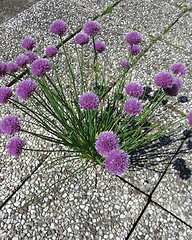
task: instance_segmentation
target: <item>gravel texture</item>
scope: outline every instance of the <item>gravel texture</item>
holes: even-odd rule
[[[173,164],[169,167],[168,172],[163,178],[158,188],[154,193],[153,199],[159,203],[169,211],[173,213],[189,224],[191,224],[192,220],[192,209],[191,204],[189,204],[192,200],[192,185],[191,172],[192,168],[191,159],[191,149],[188,148],[188,142],[191,141],[189,137],[183,146],[181,153],[177,155],[176,160],[183,159],[185,163],[176,169]]]
[[[45,172],[40,172],[29,179],[2,209],[2,220],[0,224],[0,238],[5,239],[67,239],[107,239],[124,240],[147,201],[147,197],[117,178],[112,176],[98,168],[97,173],[87,170],[80,176],[66,182],[58,189],[35,205],[20,209],[24,204],[34,196],[38,196],[41,191],[73,171],[74,167],[78,167],[80,163],[68,163],[67,167],[60,164]],[[36,51],[42,56],[47,45],[58,43],[57,37],[49,34],[48,28],[51,22],[56,19],[62,19],[68,23],[69,29],[66,37],[81,27],[88,20],[103,12],[106,7],[116,1],[52,1],[44,0],[39,2],[12,19],[0,25],[0,41],[1,61],[12,61],[18,55],[24,52],[20,47],[22,39],[26,37],[36,38],[37,44]],[[103,59],[110,59],[107,72],[111,74],[113,70],[119,69],[119,62],[125,58],[127,52],[124,37],[134,26],[143,36],[144,40],[141,45],[143,49],[149,46],[151,39],[148,34],[159,36],[167,26],[177,18],[183,9],[164,1],[132,1],[124,0],[113,9],[112,13],[97,19],[103,29],[97,37],[105,42],[108,50],[99,57]],[[165,164],[173,155],[180,143],[178,139],[183,135],[180,133],[170,136],[171,142],[167,139],[158,141],[156,148],[149,149],[145,156],[151,160],[145,158],[143,167],[136,171],[133,167],[123,178],[147,193],[151,192],[165,168]],[[150,205],[132,235],[131,239],[191,239],[191,229],[161,209]],[[191,198],[189,193],[191,189],[191,178],[185,181],[180,179],[177,171],[171,167],[154,194],[154,198],[166,208],[190,224],[191,220],[190,209]],[[190,68],[190,55],[163,42],[158,41],[140,60],[138,67],[133,71],[133,79],[137,78],[141,84],[150,85],[155,73],[166,70],[173,62],[182,61]],[[21,184],[22,177],[31,172],[47,155],[34,153],[23,153],[19,159],[9,158],[4,150],[6,137],[2,137],[0,141],[1,167],[0,179],[1,185],[1,203]],[[186,46],[188,52],[190,48],[190,29],[177,34],[178,29],[190,23],[190,14],[188,13],[178,21],[173,28],[173,38],[174,44],[178,44],[182,47]],[[189,97],[189,102],[182,104],[177,104],[178,108],[186,113],[186,109],[191,106],[190,80],[190,73],[183,79],[186,84],[181,93]],[[30,130],[31,125],[27,123],[29,118],[9,105],[0,108],[0,116],[3,117],[13,112],[25,120],[24,126]],[[46,148],[46,144],[34,138],[21,134],[30,146]],[[179,113],[172,113],[169,109],[163,120],[163,123],[170,114],[169,122],[180,118]],[[180,156],[185,159],[188,167],[190,168],[190,148],[188,153]],[[172,32],[170,31],[163,40],[171,41]],[[8,83],[10,79],[4,78],[0,80],[0,85]],[[73,49],[73,39],[67,43],[68,49]],[[52,160],[47,159],[42,165],[41,170]],[[135,160],[141,161],[140,153],[134,155]],[[158,161],[163,161],[156,167],[151,165]],[[157,155],[151,155],[150,150]],[[157,117],[162,121],[162,116]],[[176,231],[181,228],[181,233]]]
[[[143,239],[148,240],[160,240],[164,239],[168,240],[169,239],[190,240],[192,236],[192,232],[190,228],[185,226],[186,225],[182,223],[168,213],[164,211],[160,208],[155,206],[151,203],[146,210],[140,222],[135,230],[129,239],[134,240],[139,240]]]

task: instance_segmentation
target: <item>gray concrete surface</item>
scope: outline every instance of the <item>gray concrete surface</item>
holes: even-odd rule
[[[1,210],[0,237],[4,240],[53,239],[70,240],[123,240],[127,239],[136,240],[192,240],[192,217],[191,213],[192,189],[192,179],[182,180],[175,169],[171,165],[152,196],[152,200],[158,204],[150,203],[136,225],[137,220],[148,201],[148,197],[157,183],[167,163],[171,156],[170,152],[175,152],[180,142],[173,142],[169,145],[159,150],[159,155],[150,161],[162,161],[166,163],[157,165],[157,172],[145,169],[127,172],[123,177],[127,183],[98,169],[96,173],[88,170],[81,175],[66,183],[58,190],[37,204],[24,209],[17,209],[33,196],[38,194],[49,184],[53,183],[63,176],[63,172],[70,172],[80,163],[70,164],[66,167],[58,166],[51,169],[45,174],[35,175],[18,189]],[[177,103],[176,106],[185,113],[192,106],[191,81],[191,39],[192,29],[188,27],[192,20],[191,12],[183,13],[183,9],[189,6],[188,1],[148,1],[122,0],[110,13],[97,19],[102,28],[99,38],[105,41],[108,50],[102,57],[111,59],[110,70],[115,69],[119,62],[126,54],[126,47],[124,43],[124,35],[134,27],[142,33],[144,40],[142,44],[142,49],[149,48],[140,60],[137,67],[133,73],[133,77],[143,84],[152,84],[154,74],[160,71],[166,71],[173,62],[182,61],[187,66],[188,72],[184,80],[184,86],[181,94],[189,96],[188,103]],[[0,25],[0,61],[13,61],[18,54],[24,53],[21,47],[21,40],[26,37],[32,37],[36,39],[37,43],[36,51],[42,56],[46,45],[57,43],[57,38],[49,33],[48,29],[51,22],[59,17],[68,23],[69,29],[66,37],[80,28],[88,19],[92,19],[116,1],[92,0],[67,1],[57,0],[42,0],[17,16]],[[0,141],[1,167],[0,177],[1,185],[1,204],[22,184],[21,178],[32,171],[42,160],[45,156],[34,153],[30,154],[24,153],[19,159],[10,158],[4,150],[4,143],[7,139],[3,137]],[[185,143],[178,157],[184,158],[188,167],[192,170],[191,157],[191,149],[187,149]],[[0,107],[1,117],[11,113],[18,114],[27,121],[27,117],[10,106]],[[29,136],[24,136],[29,146],[46,147],[45,143]],[[181,117],[178,113],[167,111],[164,120],[171,115],[170,122]],[[67,42],[68,49],[73,53],[73,40]],[[148,48],[153,39],[150,35],[161,37]],[[8,78],[1,78],[0,85],[5,84],[11,80]],[[172,141],[181,136],[182,132],[172,137]],[[170,30],[164,34],[164,30],[169,26]],[[186,52],[177,47],[185,47]],[[49,157],[41,168],[49,162]],[[162,150],[166,153],[163,157],[161,154]],[[97,174],[97,186],[94,185]],[[128,234],[133,230],[132,234],[127,238]],[[173,45],[165,42],[170,41]]]
[[[40,0],[0,0],[0,23],[1,23],[9,19],[14,17],[21,12],[26,9],[30,7],[34,4]]]

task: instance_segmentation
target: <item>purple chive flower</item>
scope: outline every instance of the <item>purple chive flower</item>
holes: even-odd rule
[[[168,88],[172,87],[172,86],[174,83],[174,78],[172,74],[168,72],[161,72],[159,73],[154,77],[154,81],[157,86],[164,88]]]
[[[30,69],[32,74],[33,75],[37,77],[43,77],[46,73],[47,72],[51,70],[51,64],[49,60],[45,59],[39,59],[35,60],[32,64]]]
[[[4,104],[8,102],[8,100],[13,94],[11,88],[7,87],[1,87],[0,90],[0,104]]]
[[[30,80],[24,80],[19,83],[18,84],[16,88],[17,89],[16,94],[19,98],[24,100],[30,98],[34,92],[37,86],[35,82],[36,81]]]
[[[0,122],[0,134],[3,134],[3,131],[1,127],[1,120]]]
[[[139,54],[141,51],[140,47],[137,45],[132,45],[128,47],[128,52],[129,52],[133,55],[135,56]]]
[[[188,116],[188,121],[190,126],[192,126],[192,110],[190,110]]]
[[[87,109],[94,110],[99,106],[100,102],[99,97],[97,95],[90,92],[89,92],[87,93],[86,93],[80,96],[79,99],[79,105],[85,110]]]
[[[20,138],[15,138],[11,139],[8,143],[6,147],[9,154],[13,156],[18,157],[21,153],[22,149],[25,144],[25,142]]]
[[[144,92],[143,87],[139,84],[135,82],[133,82],[129,83],[126,87],[126,93],[130,96],[137,98],[140,98],[138,97],[142,96],[143,92]]]
[[[180,62],[178,63],[172,64],[170,68],[170,69],[173,73],[179,75],[177,76],[182,76],[186,74],[186,68],[184,64]]]
[[[127,171],[127,170],[130,165],[130,158],[128,154],[124,151],[123,150],[113,149],[113,150],[109,152],[106,158],[105,166],[106,170],[112,174],[116,175],[120,175]]]
[[[23,68],[26,67],[26,66],[29,62],[29,58],[27,56],[23,55],[22,56],[18,56],[16,59],[16,63],[19,67]]]
[[[83,33],[80,33],[76,35],[75,38],[75,42],[80,45],[84,45],[88,43],[89,42],[89,38],[87,34]]]
[[[135,44],[139,44],[142,40],[142,37],[139,32],[135,31],[129,33],[125,36],[125,40],[131,45]]]
[[[55,22],[54,20],[50,26],[50,32],[55,34],[56,35],[62,36],[66,33],[68,25],[67,27],[67,25],[64,21],[60,20],[55,20]]]
[[[137,99],[133,98],[134,99],[129,99],[129,100],[125,102],[124,107],[125,111],[129,114],[134,115],[136,115],[140,113],[142,109],[142,105]]]
[[[94,46],[95,48],[95,50],[99,53],[101,53],[106,50],[106,46],[105,46],[104,42],[103,42],[99,40],[95,41],[95,44],[92,45],[92,51],[94,51]]]
[[[6,63],[2,62],[0,62],[0,77],[2,77],[6,75],[6,65],[7,67]]]
[[[180,90],[180,87],[181,89],[183,84],[181,79],[179,78],[174,78],[174,84],[176,84]]]
[[[6,71],[8,74],[12,74],[18,71],[19,66],[15,63],[11,62],[9,63],[8,63],[6,67]]]
[[[27,38],[23,40],[22,43],[22,47],[27,50],[32,50],[35,46],[36,43],[34,39],[30,38]]]
[[[123,69],[129,69],[131,66],[130,62],[126,61],[122,61],[120,64]]]
[[[58,49],[56,47],[52,46],[49,46],[47,47],[45,52],[47,57],[52,58],[55,56],[56,56],[57,52],[58,54]]]
[[[101,133],[100,133],[96,140],[95,147],[97,151],[101,156],[105,156],[111,151],[114,149],[117,149],[119,146],[118,142],[119,142],[118,138],[117,137],[113,132],[109,131],[105,131]]]
[[[26,51],[25,56],[28,57],[28,63],[30,63],[30,64],[36,60],[38,58],[36,53],[29,51],[31,52],[27,52]]]
[[[163,88],[163,89],[166,94],[166,95],[173,96],[177,96],[178,92],[179,92],[179,88],[177,84],[173,84],[171,88]]]
[[[1,120],[0,125],[0,126],[2,133],[9,135],[13,135],[18,132],[19,132],[21,128],[20,123],[20,121],[17,116],[13,115],[9,115],[11,116],[8,116]]]
[[[94,36],[99,32],[101,27],[100,28],[100,24],[96,21],[90,21],[86,23],[85,22],[85,26],[84,24],[83,30],[86,34],[90,36]]]

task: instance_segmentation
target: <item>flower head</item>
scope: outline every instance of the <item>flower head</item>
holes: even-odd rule
[[[0,134],[3,134],[3,130],[1,128],[1,120],[0,122]]]
[[[9,154],[13,156],[18,157],[21,153],[22,149],[25,144],[25,142],[20,138],[15,138],[11,139],[8,143],[6,147]]]
[[[190,126],[192,126],[192,110],[190,110],[188,116],[188,121]]]
[[[141,101],[140,103],[137,99],[133,98],[134,99],[129,99],[129,100],[125,102],[124,107],[125,111],[129,114],[134,115],[136,115],[140,113],[142,109],[142,106]]]
[[[33,75],[37,77],[43,77],[46,73],[47,72],[51,70],[51,64],[49,60],[45,59],[39,59],[35,60],[32,64],[30,69],[32,74]]]
[[[100,24],[96,21],[90,21],[88,22],[84,25],[83,30],[87,35],[91,36],[95,36],[100,30]]]
[[[125,36],[125,40],[131,45],[135,44],[139,44],[142,40],[142,37],[139,32],[135,31],[129,33]]]
[[[139,84],[135,82],[133,82],[129,83],[126,87],[126,93],[130,96],[137,98],[140,98],[138,97],[142,96],[143,92],[144,92],[143,87]]]
[[[95,47],[95,50],[99,53],[101,53],[106,50],[106,46],[105,46],[104,42],[103,42],[99,40],[95,41],[95,42],[92,46],[92,50],[93,52]]]
[[[32,50],[35,46],[36,43],[34,39],[30,38],[27,38],[23,40],[22,43],[22,47],[27,50]]]
[[[8,116],[1,120],[0,125],[0,126],[2,133],[9,135],[13,135],[18,132],[19,132],[21,128],[20,123],[20,121],[17,116],[13,115],[9,115],[11,116]]]
[[[6,63],[2,62],[0,62],[0,77],[2,77],[6,75],[6,65],[7,67]]]
[[[80,96],[79,99],[79,104],[82,108],[86,110],[87,109],[94,110],[99,106],[100,102],[99,98],[96,94],[89,92],[87,93],[86,93]]]
[[[87,34],[83,33],[80,33],[76,35],[75,38],[75,42],[80,45],[84,45],[88,43],[89,42],[89,38]]]
[[[123,69],[129,69],[131,66],[130,62],[126,61],[122,61],[120,64]]]
[[[174,85],[170,88],[163,88],[164,92],[167,94],[165,95],[173,96],[177,96],[178,92],[179,92],[179,88],[177,84],[172,84]]]
[[[50,32],[55,34],[56,35],[62,36],[66,33],[68,25],[67,27],[67,25],[64,21],[60,20],[55,20],[55,22],[54,20],[50,26]]]
[[[30,98],[34,92],[37,86],[35,82],[36,81],[30,80],[24,80],[19,83],[18,84],[16,88],[17,88],[16,95],[21,99],[25,99],[23,100]]]
[[[106,156],[111,150],[116,149],[119,147],[118,141],[119,143],[119,141],[117,137],[113,132],[109,131],[105,131],[101,133],[100,133],[96,140],[95,147],[98,153],[102,156]]]
[[[52,58],[55,56],[56,56],[57,52],[58,54],[58,49],[54,46],[50,46],[48,47],[47,47],[45,52],[47,57]]]
[[[30,64],[35,61],[38,57],[37,57],[36,53],[29,51],[31,52],[27,52],[26,51],[25,56],[28,57],[28,63],[30,63]]]
[[[133,55],[135,56],[139,54],[141,51],[140,47],[138,46],[140,45],[132,45],[128,47],[128,52],[129,52]]]
[[[12,74],[18,71],[19,66],[15,63],[13,62],[9,62],[11,63],[8,63],[6,67],[6,71],[8,74]]]
[[[184,64],[180,62],[178,63],[172,64],[170,68],[170,69],[173,73],[179,75],[177,76],[182,76],[186,74],[186,68]]]
[[[0,90],[0,104],[2,104],[7,103],[9,98],[13,95],[11,88],[7,87],[1,87]]]
[[[16,59],[16,63],[19,67],[23,68],[26,67],[26,66],[29,62],[29,58],[25,55],[21,55],[23,56],[18,56]]]
[[[172,87],[172,86],[174,83],[174,78],[172,74],[168,72],[161,72],[159,73],[154,77],[154,81],[157,86],[164,88],[168,88]]]
[[[181,89],[183,84],[181,79],[179,78],[174,78],[174,84],[176,84],[180,90],[180,87]]]
[[[112,174],[116,175],[120,175],[127,171],[127,170],[130,165],[130,158],[128,154],[124,151],[123,150],[113,149],[113,150],[109,152],[106,158],[105,166],[106,170]]]

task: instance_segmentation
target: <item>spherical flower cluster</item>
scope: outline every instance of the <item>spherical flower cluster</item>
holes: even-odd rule
[[[3,134],[3,130],[1,128],[1,120],[0,122],[0,135]]]
[[[144,92],[143,87],[139,84],[135,82],[133,82],[129,83],[126,87],[126,93],[130,96],[137,98],[140,98],[138,97],[142,96],[143,92]]]
[[[28,63],[30,63],[30,64],[35,61],[38,57],[37,57],[36,53],[29,51],[31,52],[26,52],[25,55],[28,59]]]
[[[11,63],[8,63],[6,67],[6,71],[8,74],[12,74],[18,71],[19,66],[15,63],[13,62],[9,62]]]
[[[55,20],[55,22],[54,20],[50,26],[50,32],[55,34],[56,35],[62,36],[66,33],[68,25],[67,27],[67,25],[64,21],[60,20]]]
[[[171,71],[175,74],[179,76],[182,76],[186,74],[186,68],[184,64],[180,62],[178,63],[172,64],[170,68]]]
[[[2,77],[6,75],[6,63],[2,62],[0,62],[0,77]]]
[[[138,44],[142,41],[142,37],[139,32],[135,31],[128,33],[125,37],[125,39],[127,42],[128,43],[131,45],[136,44]]]
[[[134,99],[129,99],[129,100],[125,102],[124,106],[124,110],[129,114],[131,115],[135,115],[139,114],[142,110],[142,106],[141,102],[140,102],[136,99],[132,98]]]
[[[129,69],[131,66],[130,62],[126,61],[122,61],[120,64],[123,69]]]
[[[113,132],[109,131],[105,131],[101,133],[100,133],[96,140],[95,147],[98,153],[102,156],[107,156],[107,155],[111,150],[116,149],[119,147],[118,141],[119,143],[119,141],[117,137]]]
[[[8,135],[13,135],[18,132],[19,132],[21,128],[20,123],[20,121],[17,116],[13,115],[9,115],[11,116],[8,116],[1,120],[0,124],[1,132]]]
[[[183,84],[181,79],[179,78],[174,78],[174,84],[176,84],[180,90],[180,87],[181,89]]]
[[[35,46],[36,43],[34,39],[28,38],[27,38],[23,40],[22,43],[22,47],[27,50],[32,50]]]
[[[9,154],[13,156],[18,157],[21,153],[22,149],[25,144],[25,142],[20,138],[15,138],[11,139],[8,143],[6,147]]]
[[[19,67],[23,68],[26,67],[26,66],[29,62],[29,58],[25,55],[21,55],[23,56],[18,56],[16,59],[16,63]]]
[[[87,93],[86,93],[80,96],[79,99],[79,105],[85,110],[89,109],[90,110],[94,110],[99,106],[100,102],[99,98],[96,94],[89,92]]]
[[[30,80],[24,80],[19,83],[18,84],[16,88],[17,89],[16,94],[19,98],[24,100],[30,98],[34,92],[37,86],[35,82],[36,81]]]
[[[166,95],[173,96],[177,96],[177,95],[179,91],[179,86],[177,84],[173,84],[171,88],[163,88],[163,89],[166,94]]]
[[[80,45],[84,45],[88,43],[89,42],[89,38],[87,34],[83,33],[80,33],[76,35],[75,38],[75,42]]]
[[[52,58],[55,56],[56,56],[57,52],[58,54],[58,49],[54,46],[49,46],[48,48],[47,46],[45,53],[47,57]]]
[[[192,110],[189,111],[188,119],[189,125],[192,126]]]
[[[154,81],[157,86],[164,88],[171,88],[173,86],[174,82],[174,78],[172,74],[168,72],[162,72],[158,73],[154,78]]]
[[[125,151],[116,149],[113,149],[113,150],[109,152],[106,158],[105,166],[106,170],[112,174],[116,175],[120,175],[127,171],[127,170],[130,165],[130,160],[129,156]]]
[[[94,51],[94,48],[96,52],[101,53],[106,50],[106,46],[105,46],[104,42],[103,42],[99,40],[95,41],[95,42],[92,46],[92,51]]]
[[[101,27],[100,28],[100,24],[96,21],[90,21],[88,22],[84,25],[83,30],[86,34],[90,36],[94,36],[99,32]]]
[[[4,104],[8,102],[8,100],[13,94],[11,88],[7,87],[1,87],[0,90],[0,104]]]
[[[141,51],[140,47],[138,46],[140,45],[130,45],[128,48],[128,52],[129,52],[133,55],[135,56],[139,54]]]
[[[35,60],[32,64],[30,69],[32,74],[33,75],[37,77],[42,77],[47,73],[45,72],[49,72],[51,69],[51,62],[50,64],[49,60],[45,59],[39,59]]]

